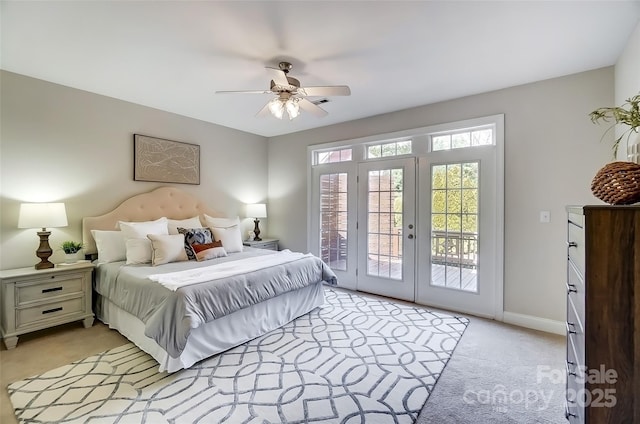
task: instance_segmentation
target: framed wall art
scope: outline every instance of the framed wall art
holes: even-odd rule
[[[200,185],[200,146],[198,145],[152,137],[138,134],[134,134],[134,181],[145,181],[190,184]]]

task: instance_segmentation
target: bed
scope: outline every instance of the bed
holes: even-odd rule
[[[189,367],[199,361],[272,331],[324,304],[324,283],[336,284],[336,277],[329,267],[313,255],[287,251],[275,252],[242,246],[236,222],[223,218],[192,195],[173,187],[162,187],[150,192],[133,196],[105,215],[83,218],[83,241],[85,252],[96,264],[94,283],[94,310],[98,319],[121,333],[158,362],[160,371],[173,372]],[[187,240],[205,230],[211,230],[214,243],[187,243],[182,253],[176,250],[176,239]],[[130,237],[129,230],[143,232],[168,224],[168,234]],[[139,243],[145,243],[145,249],[151,248],[152,264],[137,259]],[[226,252],[223,246],[235,246],[239,241],[241,252],[235,247]],[[202,251],[195,251],[202,246],[206,248]],[[184,259],[183,253],[192,255]]]

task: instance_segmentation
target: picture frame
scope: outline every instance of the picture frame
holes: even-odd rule
[[[134,181],[146,181],[200,185],[200,145],[164,139],[134,133]]]

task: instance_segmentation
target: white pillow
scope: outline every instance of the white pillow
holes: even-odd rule
[[[185,239],[183,234],[171,235],[156,235],[150,234],[147,236],[151,243],[152,257],[152,265],[155,266],[172,262],[183,261],[187,261],[188,259],[185,249]]]
[[[239,252],[243,252],[243,243],[240,229],[239,225],[235,225],[227,228],[213,227],[211,229],[213,233],[214,237],[216,241],[221,241],[223,246],[227,253]]]
[[[240,221],[239,217],[231,218],[219,218],[211,217],[205,214],[204,213],[205,222],[207,227],[227,228],[240,225]]]
[[[92,230],[90,231],[95,241],[98,254],[98,263],[107,263],[111,262],[122,261],[126,259],[126,250],[124,238],[122,231],[114,231]]]
[[[129,222],[119,221],[118,223],[120,228],[124,235],[125,240],[133,238],[144,238],[146,241],[147,234],[151,234],[168,235],[168,222],[166,216],[154,221],[134,222]]]
[[[126,252],[126,265],[137,264],[147,264],[151,262],[152,253],[150,240],[146,238],[134,238],[125,240]]]
[[[186,228],[201,228],[202,224],[199,217],[196,216],[188,219],[178,220],[168,219],[168,233],[172,235],[179,234],[177,227]]]

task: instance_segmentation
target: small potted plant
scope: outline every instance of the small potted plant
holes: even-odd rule
[[[617,155],[617,151],[621,140],[626,135],[627,145],[631,136],[639,137],[640,129],[640,93],[626,100],[624,104],[618,107],[607,107],[599,108],[590,113],[589,115],[593,123],[599,123],[600,121],[609,122],[613,122],[608,131],[617,124],[623,124],[628,126],[620,136],[614,141],[613,150],[614,159]]]
[[[64,252],[66,256],[65,263],[73,263],[77,261],[77,253],[83,248],[83,243],[79,242],[71,241],[64,241],[61,245],[61,247]]]

